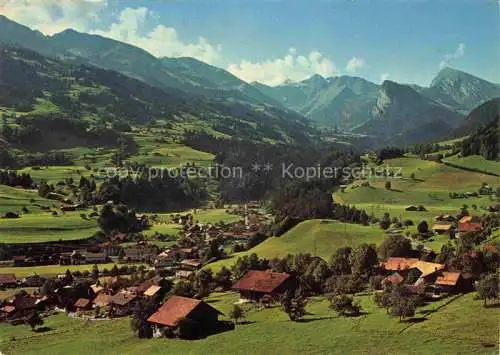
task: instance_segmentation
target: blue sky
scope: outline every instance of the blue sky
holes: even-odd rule
[[[157,56],[191,56],[228,70],[247,81],[257,80],[274,86],[286,80],[297,81],[316,73],[323,75],[358,75],[378,83],[385,78],[401,82],[428,85],[434,75],[445,65],[466,71],[494,82],[500,82],[500,30],[499,3],[493,0],[471,0],[427,1],[378,0],[324,1],[306,0],[272,1],[220,0],[190,1],[36,0],[19,1],[9,0],[0,11],[15,20],[48,34],[52,34],[68,27],[87,32],[96,33],[142,47]]]

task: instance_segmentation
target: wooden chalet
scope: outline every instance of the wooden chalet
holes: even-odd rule
[[[104,291],[104,287],[100,285],[96,284],[94,284],[90,286],[91,289],[94,294],[94,295],[98,295],[100,293]]]
[[[15,295],[12,299],[7,302],[7,306],[15,307],[13,312],[11,308],[7,308],[10,312],[12,318],[21,318],[33,312],[37,305],[36,303],[37,299],[29,295]]]
[[[201,268],[202,264],[200,260],[196,259],[185,259],[181,261],[180,264],[183,269],[191,271],[195,271]]]
[[[481,222],[481,218],[476,216],[472,216],[466,215],[468,216],[463,216],[463,217],[459,219],[458,223],[460,224],[475,223],[479,223]]]
[[[217,326],[218,322],[218,317],[223,314],[213,307],[200,300],[178,296],[171,296],[155,313],[148,318],[148,322],[152,324],[155,337],[156,336],[163,336],[166,329],[173,329],[177,328],[182,320],[188,320],[197,324],[199,329],[207,333]]]
[[[152,278],[145,281],[138,285],[135,290],[137,294],[142,294],[147,290],[153,286],[156,286],[160,288],[167,288],[170,286],[170,282],[168,281],[164,278],[158,275],[157,275]]]
[[[437,223],[432,226],[432,228],[433,232],[439,234],[451,234],[449,233],[453,230],[453,226],[452,224],[444,223]]]
[[[450,215],[441,215],[434,217],[434,219],[437,222],[455,222],[456,220],[456,218],[454,216]]]
[[[382,282],[383,285],[398,285],[404,282],[404,277],[402,276],[397,272],[396,272],[392,274],[383,279]]]
[[[7,273],[9,274],[0,274],[0,288],[15,287],[17,283],[17,280],[15,274],[11,273]]]
[[[93,301],[93,304],[98,307],[102,308],[109,307],[111,304],[111,296],[107,294],[103,293],[99,293]]]
[[[43,286],[43,285],[46,280],[46,278],[40,276],[40,275],[35,274],[33,275],[27,276],[26,278],[22,279],[22,285],[26,287],[39,287]]]
[[[16,255],[18,256],[14,256],[13,259],[14,266],[24,266],[26,263],[26,256],[22,255]]]
[[[115,239],[114,241],[110,241],[104,242],[98,245],[108,256],[118,256],[119,254],[120,249],[119,244]]]
[[[6,321],[10,319],[14,318],[15,313],[16,309],[14,306],[10,305],[6,305],[0,308],[0,321]]]
[[[177,270],[175,273],[175,277],[179,279],[189,279],[194,275],[194,271],[186,270]]]
[[[463,291],[466,285],[462,276],[460,272],[450,272],[442,271],[435,280],[435,284],[438,290],[441,292],[457,293]]]
[[[88,299],[82,298],[80,298],[75,302],[74,307],[77,311],[83,311],[88,310],[92,308],[92,304],[90,300]]]
[[[174,251],[179,259],[193,259],[197,256],[197,252],[196,248],[195,248],[181,247],[183,248],[178,248],[174,250]]]
[[[82,254],[82,255],[85,261],[85,263],[93,263],[91,264],[100,263],[105,263],[107,260],[107,256],[106,252],[88,252],[88,251]]]
[[[410,270],[418,270],[419,278],[423,279],[427,283],[434,283],[438,273],[444,269],[444,265],[440,264],[422,261],[418,259],[414,258],[391,257],[386,261],[381,263],[380,266],[384,268],[387,273],[392,273],[396,271],[399,275],[405,278]]]
[[[412,265],[419,261],[419,259],[415,258],[393,257],[389,257],[386,262],[381,262],[380,265],[386,272],[395,272],[395,271],[399,272],[410,269]]]
[[[154,261],[154,267],[156,268],[160,268],[171,267],[177,264],[177,254],[174,249],[169,249],[157,255]]]
[[[143,295],[147,297],[152,298],[156,297],[161,293],[162,287],[155,285],[151,285],[147,290],[143,292]]]
[[[268,295],[275,298],[287,290],[291,286],[290,275],[286,273],[280,273],[269,271],[250,270],[239,280],[233,285],[232,289],[239,291],[241,298],[258,301],[265,295]]]
[[[459,226],[459,233],[461,234],[471,232],[481,232],[483,229],[483,227],[481,223],[477,223],[469,222],[467,223],[460,223]]]
[[[125,316],[131,313],[132,308],[137,300],[137,296],[133,294],[129,293],[120,292],[110,297],[110,303],[112,308],[115,315],[120,316]]]

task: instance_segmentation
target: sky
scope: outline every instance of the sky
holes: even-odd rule
[[[426,86],[441,68],[448,66],[468,72],[493,82],[500,82],[500,0],[282,0],[187,0],[183,1],[171,0],[0,0],[0,14],[48,35],[54,34],[68,28],[108,37],[138,46],[159,57],[193,57],[226,70],[248,82],[258,81],[273,86],[289,81],[296,82],[315,74],[324,76],[349,75],[360,76],[377,83],[387,79]]]

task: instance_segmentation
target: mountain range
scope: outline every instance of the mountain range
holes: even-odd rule
[[[462,124],[471,110],[488,100],[500,96],[500,86],[456,69],[448,68],[441,70],[427,87],[385,81],[379,85],[359,77],[349,76],[323,77],[318,74],[297,83],[286,83],[273,87],[258,83],[247,83],[223,69],[212,66],[192,58],[157,58],[140,48],[97,35],[82,33],[69,29],[49,37],[13,21],[4,16],[0,16],[0,43],[23,47],[72,65],[84,64],[115,71],[167,92],[179,91],[191,96],[228,105],[243,105],[255,115],[256,111],[270,110],[281,119],[304,123],[308,121],[310,125],[334,128],[339,132],[350,132],[369,136],[378,144],[398,143],[403,144],[421,142],[446,136]]]

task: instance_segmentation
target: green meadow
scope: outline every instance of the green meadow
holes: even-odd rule
[[[20,218],[14,219],[0,219],[0,241],[7,243],[40,242],[64,240],[73,240],[87,238],[93,235],[98,229],[97,224],[95,219],[84,219],[80,217],[80,212],[68,212],[54,216],[49,212],[34,214],[23,214]]]
[[[39,333],[33,332],[25,325],[14,326],[0,324],[0,350],[6,354],[105,354],[262,354],[376,354],[492,354],[496,353],[497,337],[498,319],[500,312],[498,308],[483,309],[481,301],[474,301],[474,293],[455,298],[445,299],[420,308],[417,312],[416,321],[399,323],[397,319],[389,318],[384,309],[377,308],[369,296],[358,296],[365,314],[359,317],[343,318],[330,311],[326,298],[312,298],[307,305],[307,314],[302,322],[292,322],[279,307],[265,308],[244,304],[246,311],[246,324],[238,324],[234,330],[209,336],[200,340],[156,339],[139,339],[131,331],[129,318],[101,321],[87,322],[61,314],[44,319],[47,332]],[[226,318],[239,295],[233,293],[215,294],[205,300],[224,313]]]
[[[52,265],[32,266],[22,267],[4,266],[0,266],[0,273],[14,273],[17,278],[25,277],[36,274],[47,277],[52,277],[56,276],[60,274],[64,274],[68,268],[71,272],[78,271],[82,272],[85,271],[91,271],[94,264],[85,264],[83,265]],[[101,271],[106,268],[109,270],[111,270],[116,263],[106,263],[98,264],[98,267]],[[140,264],[123,264],[128,266],[133,265],[142,265]],[[116,264],[119,268],[122,265]]]
[[[500,162],[498,161],[487,160],[480,156],[472,156],[462,157],[455,156],[448,158],[444,159],[445,162],[461,167],[469,169],[474,169],[488,173],[497,174],[495,175],[500,175]]]
[[[332,220],[308,220],[299,224],[280,237],[271,237],[253,248],[247,251],[236,253],[227,258],[208,265],[208,267],[215,271],[224,266],[228,267],[233,265],[235,261],[238,257],[255,253],[260,257],[270,259],[276,257],[283,257],[287,255],[301,252],[319,256],[328,261],[338,248],[348,246],[355,247],[364,243],[372,243],[379,244],[385,237],[386,233],[376,226],[363,226],[355,224],[347,224]]]
[[[54,202],[54,201],[43,198],[39,196],[37,190],[32,190],[9,187],[10,186],[0,185],[0,213],[4,213],[10,211],[17,213],[20,213],[23,207],[27,207],[31,211],[36,212],[40,212],[42,211],[38,205],[47,206],[51,206]]]
[[[212,154],[196,150],[192,148],[183,145],[162,140],[158,141],[158,136],[147,136],[134,136],[135,140],[138,146],[138,153],[134,155],[129,159],[131,162],[149,165],[155,167],[176,168],[187,163],[194,163],[198,166],[208,166],[214,157]]]
[[[430,219],[434,216],[444,213],[457,214],[460,208],[465,204],[471,208],[471,213],[475,212],[471,205],[477,206],[477,213],[482,214],[484,210],[493,203],[489,196],[472,197],[467,199],[450,199],[449,192],[477,192],[483,182],[495,187],[500,186],[500,178],[476,172],[472,172],[430,161],[421,160],[417,158],[407,157],[387,160],[384,165],[396,170],[401,169],[402,176],[396,178],[382,177],[355,181],[343,192],[334,193],[335,198],[347,204],[366,209],[371,214],[381,217],[385,211],[398,218],[415,220]],[[411,205],[422,205],[426,208],[427,212],[406,211],[405,208]],[[391,190],[385,189],[386,181],[391,181]],[[500,162],[491,162],[492,166],[500,167]],[[369,186],[362,186],[363,183],[369,183]]]
[[[18,169],[18,173],[26,173],[30,174],[32,178],[36,181],[45,180],[50,183],[55,183],[59,181],[63,181],[66,179],[71,177],[77,184],[81,176],[85,176],[88,177],[92,172],[88,170],[82,166],[50,166],[48,167],[41,167],[36,169],[29,167],[19,170]]]

